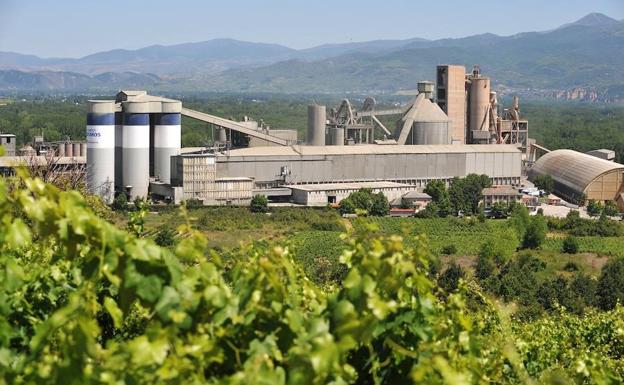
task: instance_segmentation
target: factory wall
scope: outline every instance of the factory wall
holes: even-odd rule
[[[285,179],[289,184],[312,183],[323,183],[380,180],[394,181],[419,185],[425,185],[430,179],[441,179],[448,180],[456,176],[462,177],[471,173],[486,174],[491,177],[496,184],[518,184],[521,176],[521,152],[491,152],[417,153],[417,146],[410,146],[414,148],[414,153],[305,155],[289,156],[221,156],[217,158],[217,176],[222,177],[253,177],[258,187],[274,185],[283,167],[287,167],[291,174]]]

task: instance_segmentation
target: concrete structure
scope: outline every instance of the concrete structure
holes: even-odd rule
[[[440,144],[442,145],[451,144],[450,120],[446,114],[441,110],[439,106],[426,97],[431,93],[423,92],[418,95],[412,105],[397,124],[397,132],[395,136],[399,145],[407,144],[412,145],[433,145]]]
[[[600,149],[596,150],[588,151],[587,154],[593,156],[598,157],[598,158],[610,161],[614,161],[615,159],[615,151],[606,149]]]
[[[483,198],[483,202],[484,208],[489,208],[496,203],[501,203],[509,204],[513,202],[520,203],[522,200],[522,194],[517,189],[507,186],[498,186],[500,187],[485,188],[482,190]]]
[[[416,212],[417,212],[425,208],[432,200],[431,196],[423,192],[412,191],[402,196],[401,200],[404,206],[408,206],[414,208]]]
[[[570,150],[555,150],[540,157],[529,171],[529,177],[533,178],[539,175],[550,175],[554,182],[554,193],[569,202],[578,203],[584,198],[604,202],[609,200],[617,202],[619,209],[624,211],[624,165],[602,159],[586,154]]]
[[[429,146],[395,145],[371,145],[350,146],[312,146],[270,147],[239,149],[216,155],[216,172],[218,177],[250,177],[254,179],[257,188],[268,188],[288,184],[327,183],[373,181],[392,181],[424,187],[428,181],[435,179],[450,181],[454,176],[462,177],[472,173],[489,175],[495,184],[519,184],[521,176],[521,153],[515,146],[507,145],[433,145]]]
[[[467,76],[467,80],[469,85],[468,90],[468,129],[472,139],[472,143],[486,144],[490,142],[490,107],[490,79],[486,77],[481,76],[479,68],[475,67],[471,75]]]
[[[153,157],[154,161],[154,175],[157,180],[166,183],[170,183],[171,165],[171,157],[179,154],[181,146],[181,114],[175,112],[171,113],[154,114],[154,140],[153,149],[154,153]]]
[[[466,143],[466,94],[465,77],[466,71],[464,66],[456,65],[439,65],[437,68],[436,85],[437,93],[437,102],[440,107],[447,115],[451,122],[451,144],[462,144]]]
[[[131,199],[138,197],[147,197],[148,193],[150,170],[150,125],[149,104],[146,102],[124,102],[124,107],[122,134],[122,156],[123,160],[122,173],[122,184],[123,188],[128,194]]]
[[[86,133],[87,143],[87,187],[91,192],[100,196],[106,203],[111,203],[114,197],[115,167],[115,107],[113,101],[104,101],[94,100],[88,101],[87,108],[88,108]],[[80,144],[75,146],[67,142],[64,146],[64,152],[66,156],[80,156]]]
[[[374,193],[383,193],[389,201],[399,199],[408,192],[417,190],[415,186],[407,184],[381,181],[375,182],[332,183],[324,184],[288,185],[284,186],[292,190],[292,200],[296,203],[308,206],[325,206],[329,204],[337,204],[352,193],[361,189],[369,189]]]
[[[4,156],[15,156],[16,154],[16,138],[14,134],[0,134],[0,144],[4,149]]]
[[[308,105],[308,123],[306,144],[316,146],[321,146],[325,145],[325,127],[327,119],[326,112],[326,107],[319,105]]]

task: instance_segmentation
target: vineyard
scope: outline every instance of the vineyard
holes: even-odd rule
[[[395,384],[400,383],[453,384],[621,384],[624,378],[624,312],[622,308],[579,316],[560,311],[531,322],[520,322],[503,311],[473,282],[461,282],[457,291],[445,293],[436,286],[429,272],[430,256],[422,236],[409,239],[358,228],[343,240],[333,231],[305,232],[288,247],[259,241],[224,255],[208,247],[207,238],[189,225],[192,219],[187,215],[178,228],[178,241],[173,248],[161,248],[151,240],[134,236],[95,216],[78,192],[64,192],[24,175],[18,180],[0,180],[0,374],[0,384]],[[313,244],[323,242],[330,233],[335,237],[327,250],[334,250],[340,241],[344,249],[339,258],[344,268],[339,285],[318,285],[306,276]]]

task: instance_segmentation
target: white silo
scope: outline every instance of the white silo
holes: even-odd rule
[[[170,183],[171,169],[171,156],[179,155],[181,146],[181,102],[178,101],[162,102],[162,113],[154,115],[154,141],[153,145],[154,157],[154,176],[164,183]]]
[[[104,201],[108,203],[112,202],[114,194],[115,165],[115,153],[114,148],[115,138],[114,115],[115,106],[113,101],[99,101],[88,101],[87,108],[88,108],[86,134],[87,142],[87,188],[93,193],[101,196]],[[72,143],[65,144],[65,156],[77,156],[80,154],[74,154]],[[78,153],[80,147],[78,144]]]
[[[140,102],[126,101],[122,103],[123,113],[122,142],[122,181],[123,189],[128,192],[131,199],[138,197],[143,198],[148,197],[149,181],[149,157],[150,137],[149,102]]]

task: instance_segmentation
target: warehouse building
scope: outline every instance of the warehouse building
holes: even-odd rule
[[[601,201],[615,201],[620,209],[624,211],[624,165],[571,150],[562,149],[549,152],[538,159],[529,172],[529,177],[533,178],[539,175],[548,175],[554,180],[554,194],[572,203],[581,203],[583,199]]]
[[[389,201],[400,199],[408,193],[416,190],[415,186],[406,184],[391,182],[378,181],[378,182],[331,183],[325,184],[286,185],[292,192],[292,199],[294,203],[310,206],[325,206],[329,204],[338,204],[352,193],[362,189],[370,189],[374,194],[382,192]]]
[[[320,183],[344,183],[374,181],[389,181],[423,187],[432,179],[449,181],[454,177],[463,177],[472,173],[489,175],[495,185],[519,184],[521,176],[521,152],[513,145],[371,145],[350,146],[311,146],[265,147],[238,149],[216,155],[216,176],[221,177],[252,177],[257,188],[268,189],[285,185]]]

